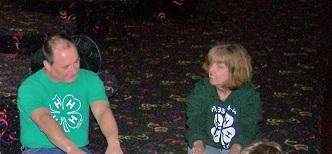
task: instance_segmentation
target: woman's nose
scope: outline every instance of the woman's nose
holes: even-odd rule
[[[210,72],[215,70],[216,66],[216,65],[217,64],[213,63],[209,66],[209,70]]]

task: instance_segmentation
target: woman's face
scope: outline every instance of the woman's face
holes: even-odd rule
[[[217,86],[219,87],[223,87],[228,80],[229,76],[229,68],[223,63],[211,62],[211,64],[209,66],[209,80],[211,85]]]

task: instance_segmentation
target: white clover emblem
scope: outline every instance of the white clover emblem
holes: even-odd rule
[[[56,94],[55,97],[52,99],[53,103],[49,105],[51,113],[52,114],[54,119],[59,122],[65,132],[70,132],[70,128],[71,129],[79,128],[82,122],[82,115],[78,112],[81,107],[81,102],[73,96],[71,95],[66,95],[63,99],[62,101]]]
[[[223,114],[218,113],[216,114],[215,115],[215,120],[214,118],[215,127],[214,127],[211,129],[211,133],[213,136],[214,141],[217,143],[221,142],[221,143],[225,149],[229,149],[230,147],[230,143],[232,139],[235,135],[235,130],[232,126],[234,121],[234,118],[230,115],[227,113],[223,115]]]

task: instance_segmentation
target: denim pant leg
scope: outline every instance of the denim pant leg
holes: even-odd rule
[[[65,152],[58,148],[30,148],[32,149],[27,148],[21,152],[23,153],[21,154],[66,154]],[[81,149],[87,153],[88,154],[92,154],[86,147],[82,147],[79,149]]]
[[[208,145],[205,146],[206,154],[228,154],[229,150],[224,150],[218,149]],[[188,147],[188,153],[186,154],[191,154],[192,151],[193,150]]]

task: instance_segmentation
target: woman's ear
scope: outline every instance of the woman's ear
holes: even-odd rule
[[[43,64],[46,69],[46,70],[50,70],[51,69],[51,65],[47,60],[43,60]]]

